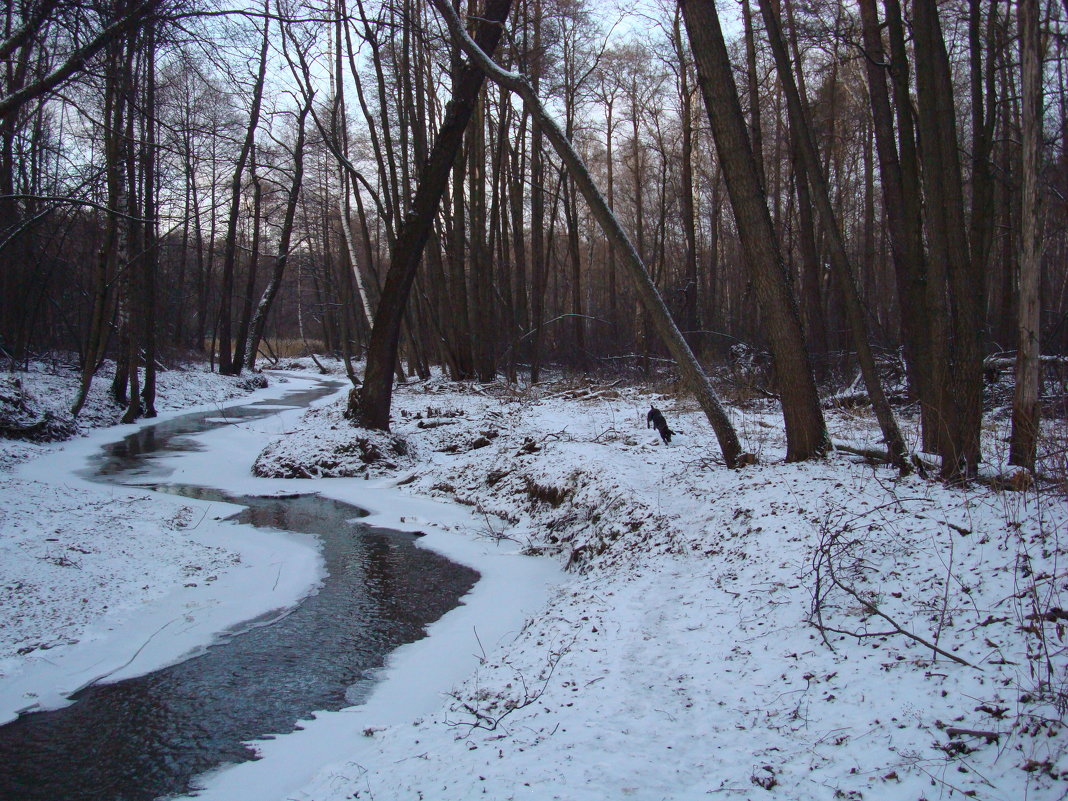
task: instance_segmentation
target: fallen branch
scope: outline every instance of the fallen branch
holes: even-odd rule
[[[463,710],[474,717],[474,721],[446,721],[447,726],[468,726],[470,731],[477,729],[495,731],[507,717],[516,711],[530,706],[537,702],[545,692],[559,662],[575,643],[577,637],[563,647],[550,652],[547,662],[547,670],[539,677],[540,685],[532,690],[529,686],[523,673],[506,660],[502,663],[511,668],[522,685],[522,699],[509,699],[504,702],[505,710],[499,715],[495,716],[474,706],[470,703],[461,700],[458,694],[451,695],[459,703]],[[484,654],[482,661],[485,662]]]
[[[883,450],[871,448],[860,448],[836,441],[832,443],[835,450],[856,455],[890,465],[894,464],[888,452]],[[918,474],[926,479],[930,471],[934,471],[934,467],[920,459],[918,455],[912,453],[908,458]]]
[[[999,743],[1000,733],[991,731],[975,730],[954,727],[950,727],[945,730],[948,737],[952,738],[961,736],[982,737],[986,739],[987,743]]]
[[[983,669],[943,649],[923,638],[904,628],[892,618],[881,610],[872,602],[864,598],[854,589],[840,582],[831,570],[829,574],[834,585],[852,597],[868,611],[886,621],[893,627],[894,631],[921,644],[935,652],[959,664],[979,670]]]
[[[828,631],[858,638],[885,637],[900,634],[961,665],[979,670],[981,668],[941,648],[936,644],[906,629],[879,608],[875,603],[861,595],[856,589],[839,579],[834,564],[832,550],[838,548],[837,554],[844,554],[847,550],[863,545],[857,540],[842,541],[838,533],[826,530],[812,560],[812,568],[816,583],[810,621],[820,632],[826,644],[834,650],[827,636]],[[825,583],[827,587],[836,587],[861,605],[865,610],[887,622],[893,628],[889,631],[869,632],[849,631],[830,627],[823,621],[822,610],[827,593],[824,589]]]

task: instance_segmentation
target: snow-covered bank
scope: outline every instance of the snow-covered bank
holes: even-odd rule
[[[225,401],[242,395],[251,400],[281,397],[287,391],[314,384],[313,378],[295,376],[250,394],[233,380],[193,369],[162,374],[159,418],[127,426],[91,429],[93,423],[108,424],[111,410],[102,393],[95,393],[83,426],[89,433],[66,443],[49,445],[0,440],[5,464],[18,466],[0,476],[0,722],[10,720],[21,710],[62,706],[71,692],[100,679],[114,680],[148,672],[209,644],[222,632],[269,612],[289,608],[310,591],[321,576],[321,564],[311,539],[277,532],[269,534],[222,520],[238,507],[186,500],[89,482],[78,474],[100,447],[134,430],[189,411],[220,409]],[[37,400],[60,407],[70,402],[71,376],[18,375]],[[279,417],[262,423],[264,437],[284,430]],[[223,461],[232,470],[240,461]]]
[[[11,624],[11,655],[0,680],[0,710],[61,706],[67,693],[103,676],[112,681],[152,670],[201,648],[232,626],[297,602],[320,578],[318,551],[304,538],[219,521],[237,507],[150,494],[134,488],[108,487],[88,482],[77,473],[101,446],[137,429],[138,425],[103,429],[62,446],[32,446],[37,456],[18,466],[16,476],[6,476],[0,543],[18,558],[4,567],[3,585],[17,589],[1,613]],[[317,492],[369,510],[368,524],[424,533],[417,543],[479,570],[481,579],[458,607],[430,627],[429,636],[392,654],[369,700],[357,710],[318,714],[304,732],[256,745],[271,756],[269,772],[257,771],[258,761],[221,773],[210,781],[213,797],[258,799],[295,790],[313,779],[323,765],[351,755],[350,744],[373,726],[406,722],[438,708],[445,693],[478,667],[481,652],[520,629],[525,618],[545,605],[548,586],[561,576],[553,562],[521,555],[516,544],[469,536],[482,522],[463,505],[413,497],[393,487],[394,481],[353,479],[328,482],[253,477],[250,467],[266,442],[295,428],[304,410],[290,409],[260,420],[244,420],[206,433],[182,436],[196,443],[192,451],[155,456],[146,482],[158,477],[169,483],[210,486],[237,496]],[[273,398],[311,384],[313,379],[287,374],[285,381],[249,396],[248,401]],[[181,412],[221,408],[211,404]]]
[[[369,698],[360,706],[336,712],[319,712],[313,720],[302,722],[302,731],[254,743],[263,759],[227,768],[205,778],[198,798],[234,801],[283,798],[313,780],[323,766],[353,756],[352,748],[378,727],[404,724],[438,709],[445,695],[474,671],[484,658],[482,653],[516,637],[526,619],[546,605],[550,586],[563,578],[553,561],[524,556],[518,544],[483,535],[484,518],[464,505],[415,496],[396,486],[396,476],[370,480],[356,478],[321,480],[263,478],[227,469],[219,457],[220,453],[241,454],[240,463],[249,464],[265,443],[264,432],[255,425],[241,424],[220,429],[201,437],[206,447],[170,460],[170,481],[200,483],[223,488],[234,494],[269,495],[312,491],[363,508],[370,513],[360,521],[376,526],[423,533],[418,543],[479,571],[481,578],[460,605],[428,628],[427,637],[397,649],[389,657]],[[280,419],[290,433],[297,431],[301,450],[317,453],[332,423],[309,433],[287,415]],[[311,410],[307,419],[322,420],[321,410]]]
[[[351,469],[398,482],[401,492],[436,496],[472,508],[477,524],[467,535],[553,556],[572,571],[515,636],[484,644],[485,656],[437,711],[406,720],[378,707],[349,711],[359,725],[314,725],[291,740],[309,757],[320,743],[345,754],[299,791],[266,792],[271,774],[287,777],[290,736],[264,745],[264,760],[216,777],[214,799],[256,773],[261,799],[564,799],[733,797],[934,799],[962,794],[986,799],[1060,799],[1068,788],[1067,734],[1062,727],[1068,681],[1063,643],[1067,585],[1062,563],[1068,535],[1068,506],[1056,492],[1002,493],[981,485],[958,490],[868,465],[842,453],[817,463],[784,464],[779,416],[771,409],[732,412],[748,449],[760,455],[760,465],[734,473],[721,467],[708,426],[689,402],[656,398],[680,437],[668,448],[644,425],[650,397],[634,390],[560,385],[525,394],[437,383],[398,390],[393,431],[407,440],[413,455],[399,470],[377,472],[346,450],[330,413],[320,412],[268,451],[277,464],[303,464],[314,474],[316,459],[351,460]],[[878,438],[863,414],[831,412],[834,436],[859,442]],[[990,424],[985,449],[991,462],[1002,457],[1001,429]],[[333,453],[316,453],[336,438]]]

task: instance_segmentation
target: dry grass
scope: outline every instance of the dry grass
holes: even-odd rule
[[[308,356],[312,354],[325,354],[325,345],[321,340],[315,339],[304,340],[292,338],[275,338],[265,337],[260,346],[259,355],[264,358],[298,358]],[[214,341],[207,338],[204,342],[203,354],[209,353]]]
[[[266,339],[270,349],[265,345],[261,347],[263,352],[267,353],[272,352],[279,358],[297,358],[325,352],[324,342],[314,339],[304,340],[289,338]]]

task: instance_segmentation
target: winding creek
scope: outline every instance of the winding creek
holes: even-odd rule
[[[336,383],[322,382],[317,388],[289,393],[282,399],[204,413],[186,415],[146,427],[106,448],[91,465],[95,480],[148,486],[158,491],[247,507],[235,519],[252,525],[310,534],[318,538],[328,574],[320,589],[287,614],[245,624],[193,658],[145,676],[85,689],[74,696],[76,703],[59,710],[26,714],[0,729],[0,800],[14,801],[144,801],[191,791],[193,777],[218,766],[256,758],[245,741],[290,732],[317,710],[336,710],[361,702],[375,681],[375,674],[393,649],[423,637],[426,627],[455,606],[477,581],[478,573],[415,545],[415,535],[360,524],[361,509],[312,494],[275,497],[232,496],[216,488],[155,482],[161,457],[199,448],[192,436],[236,421],[263,418],[285,407],[305,406],[339,388]]]

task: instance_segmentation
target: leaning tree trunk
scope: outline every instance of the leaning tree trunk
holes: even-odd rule
[[[781,84],[785,92],[791,128],[795,131],[814,199],[829,245],[831,265],[844,301],[846,314],[863,379],[886,445],[891,463],[905,474],[911,470],[904,441],[878,375],[869,339],[868,328],[855,279],[837,217],[832,207],[827,183],[805,111],[791,69],[778,15],[768,0],[758,0]]]
[[[311,108],[311,96],[309,96],[299,114],[297,132],[293,153],[294,162],[293,171],[293,180],[288,193],[287,203],[274,266],[271,277],[260,299],[250,323],[248,339],[244,349],[245,365],[250,371],[254,371],[260,343],[262,340],[268,314],[280,287],[289,258],[293,227],[303,179],[306,120]]]
[[[769,212],[741,107],[714,0],[680,0],[686,26],[717,149],[738,227],[746,262],[753,275],[753,283],[765,317],[768,335],[778,376],[787,438],[787,460],[800,461],[824,454],[830,446],[797,309],[789,287],[776,233]]]
[[[445,191],[484,80],[482,71],[466,63],[462,68],[430,154],[420,174],[416,192],[392,250],[390,265],[382,291],[369,343],[363,388],[350,394],[347,416],[365,427],[388,431],[392,396],[392,375],[397,356],[402,321],[413,282],[442,197]],[[477,38],[481,46],[492,52],[500,39],[512,0],[487,0],[484,13],[478,24]]]
[[[435,6],[446,21],[454,40],[461,45],[468,56],[496,82],[521,97],[528,111],[541,127],[560,157],[612,246],[618,249],[635,282],[639,295],[657,330],[677,361],[684,380],[694,394],[714,429],[727,466],[732,468],[737,466],[741,448],[735,431],[703,371],[672,318],[643,262],[598,189],[583,161],[554,119],[550,117],[528,81],[523,76],[503,70],[464,32],[458,18],[445,0],[433,0]]]

